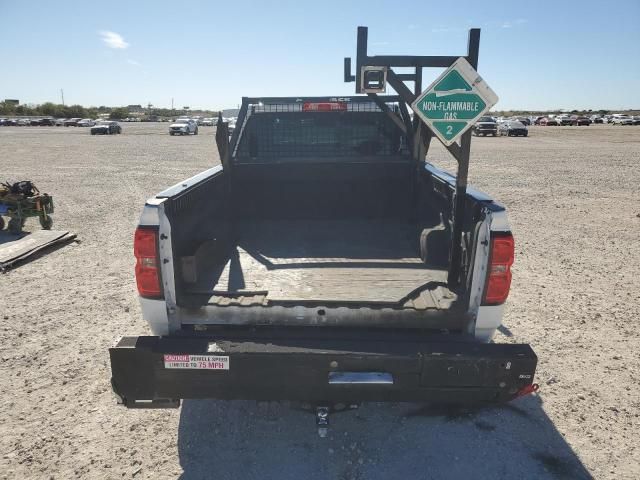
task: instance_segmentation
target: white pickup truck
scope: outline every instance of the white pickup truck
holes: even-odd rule
[[[154,336],[122,337],[110,351],[113,389],[123,405],[132,408],[176,407],[181,399],[204,398],[299,401],[323,407],[370,401],[422,401],[451,403],[504,402],[533,391],[537,358],[529,345],[490,343],[501,321],[510,286],[515,245],[504,207],[482,192],[466,189],[461,258],[452,266],[451,245],[456,178],[410,153],[407,138],[390,117],[366,96],[347,98],[244,98],[234,134],[229,141],[227,123],[219,122],[216,137],[222,163],[155,195],[146,202],[135,235],[136,279],[143,314]],[[393,110],[394,97],[379,96]]]

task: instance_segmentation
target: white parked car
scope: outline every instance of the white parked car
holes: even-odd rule
[[[205,126],[213,126],[214,124],[214,119],[212,118],[205,118],[200,121],[200,125]]]
[[[559,123],[557,124],[563,126],[570,125],[571,125],[572,122],[571,115],[567,114],[560,114],[555,117],[555,120]]]
[[[612,117],[611,122],[615,125],[633,125],[633,118],[627,115],[623,114],[614,114]]]
[[[83,119],[77,122],[77,124],[78,127],[91,127],[95,126],[96,122],[94,120],[90,119]]]
[[[197,123],[193,120],[188,118],[179,118],[176,122],[171,124],[169,130],[170,135],[188,135],[192,133],[197,136],[198,132],[198,127]]]

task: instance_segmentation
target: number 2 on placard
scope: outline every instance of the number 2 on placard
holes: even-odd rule
[[[451,135],[452,133],[452,125],[448,125],[446,131],[447,135]]]

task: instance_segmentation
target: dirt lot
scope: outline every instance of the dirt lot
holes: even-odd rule
[[[513,285],[499,342],[531,342],[539,356],[540,394],[516,401],[507,407],[473,412],[438,412],[411,405],[368,404],[358,411],[335,415],[328,439],[316,436],[313,416],[278,405],[259,405],[249,402],[186,401],[179,411],[129,411],[116,407],[109,385],[108,347],[119,335],[148,333],[137,303],[133,274],[132,235],[145,198],[217,162],[212,128],[202,128],[198,137],[169,137],[166,125],[125,124],[122,136],[94,137],[81,128],[0,127],[0,179],[30,179],[56,197],[55,226],[77,232],[81,243],[60,249],[0,276],[0,473],[3,478],[233,478],[380,479],[405,478],[640,478],[640,334],[637,327],[640,316],[640,127],[534,127],[529,138],[481,138],[473,140],[470,182],[507,206],[517,244]],[[448,165],[445,151],[435,144],[432,158]]]

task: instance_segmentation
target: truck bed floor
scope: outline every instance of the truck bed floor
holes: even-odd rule
[[[215,253],[215,246],[208,243],[203,245],[198,253],[198,280],[187,289],[192,293],[265,292],[268,300],[293,301],[297,300],[381,302],[396,302],[427,282],[446,282],[447,271],[429,268],[419,259],[416,225],[410,222],[385,220],[265,220],[256,222],[244,222],[233,225],[237,244],[222,259]]]

